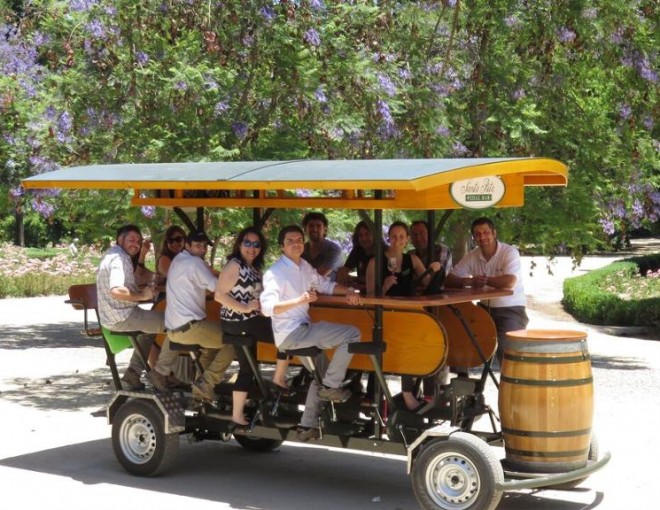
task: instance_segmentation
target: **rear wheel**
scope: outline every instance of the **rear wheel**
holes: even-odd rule
[[[168,434],[164,433],[164,418],[160,410],[150,401],[139,399],[127,401],[121,406],[113,420],[112,429],[112,442],[115,455],[122,466],[130,473],[140,476],[157,476],[172,466],[178,452],[179,437],[177,433]]]
[[[260,452],[268,452],[276,450],[284,441],[271,439],[235,434],[234,437],[237,442],[244,448],[251,451]]]
[[[478,437],[458,431],[447,439],[436,439],[427,444],[414,462],[412,472],[413,489],[417,500],[424,510],[495,510],[503,493],[495,488],[496,483],[503,481],[503,472],[500,462],[486,443]]]

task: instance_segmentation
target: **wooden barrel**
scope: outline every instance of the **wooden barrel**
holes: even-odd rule
[[[508,333],[504,348],[499,395],[499,408],[505,447],[506,469],[538,473],[559,473],[586,466],[589,450],[593,413],[593,380],[585,333],[576,331],[536,330],[521,330]]]

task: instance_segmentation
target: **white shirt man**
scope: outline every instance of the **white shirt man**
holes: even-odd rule
[[[186,345],[199,345],[204,349],[218,350],[206,368],[203,375],[193,383],[193,399],[200,401],[215,401],[214,387],[221,381],[228,366],[232,363],[234,356],[233,346],[222,344],[222,333],[219,321],[208,321],[206,311],[206,292],[214,292],[217,280],[203,259],[207,250],[209,240],[205,232],[193,232],[187,238],[184,250],[173,259],[168,272],[166,294],[167,303],[165,314],[165,325],[168,331],[166,342],[174,342]],[[158,363],[152,372],[160,373]],[[206,355],[216,351],[207,351]],[[153,375],[157,380],[159,375]]]
[[[271,318],[275,342],[280,350],[297,349],[314,346],[323,349],[336,348],[331,361],[322,352],[315,360],[315,368],[322,381],[322,389],[314,380],[309,389],[297,439],[304,441],[319,438],[317,423],[320,408],[320,399],[342,402],[350,398],[351,392],[340,387],[352,356],[348,351],[348,344],[360,341],[360,331],[354,326],[324,322],[312,323],[309,314],[309,304],[317,300],[317,293],[347,295],[348,304],[359,304],[359,295],[319,274],[302,257],[304,246],[304,235],[300,227],[293,225],[281,229],[278,239],[283,254],[265,274],[263,280],[264,290],[260,297],[262,313]]]
[[[518,250],[511,246],[497,240],[497,232],[492,221],[487,218],[478,218],[472,222],[471,231],[477,247],[466,255],[459,263],[455,265],[445,281],[446,285],[450,287],[480,287],[489,286],[495,288],[513,290],[513,295],[491,299],[484,302],[489,308],[489,312],[495,323],[497,329],[498,343],[497,355],[501,362],[507,332],[526,328],[529,321],[525,309],[526,302],[523,285],[520,256]]]

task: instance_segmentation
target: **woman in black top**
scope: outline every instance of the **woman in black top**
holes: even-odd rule
[[[274,344],[270,318],[263,316],[260,312],[259,295],[262,289],[262,275],[261,271],[266,250],[266,240],[261,231],[253,227],[247,227],[240,232],[236,238],[232,251],[227,258],[227,262],[219,276],[215,293],[215,300],[221,304],[221,317],[223,333],[231,335],[251,335],[256,340]],[[237,349],[236,353],[239,364],[239,372],[234,385],[233,394],[232,420],[234,425],[245,426],[250,424],[244,415],[244,409],[250,387],[254,378],[249,362],[242,349]],[[288,365],[287,355],[278,351],[276,368],[273,381],[279,388],[286,389],[286,372]],[[257,357],[256,344],[251,347],[253,358]]]
[[[431,275],[426,273],[426,269],[420,259],[415,254],[404,253],[410,240],[409,228],[405,223],[397,221],[391,224],[388,233],[389,244],[384,253],[381,278],[383,295],[390,296],[411,296],[415,294],[417,282],[426,285],[430,281]],[[414,378],[403,375],[401,385],[404,402],[409,410],[416,410],[421,404],[413,394],[414,384]],[[366,277],[367,287],[367,295],[375,295],[376,278],[375,273],[375,261],[373,257],[368,264]],[[431,269],[440,269],[438,262],[431,264]]]

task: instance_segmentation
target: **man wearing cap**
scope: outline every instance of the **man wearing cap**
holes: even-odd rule
[[[169,341],[187,345],[200,345],[212,359],[205,368],[204,374],[194,382],[192,391],[194,399],[198,401],[216,401],[214,388],[220,382],[227,368],[234,360],[234,350],[232,346],[223,344],[220,322],[207,320],[206,299],[207,292],[214,292],[217,280],[204,260],[207,249],[210,242],[207,235],[201,231],[192,233],[187,237],[184,250],[174,258],[169,268],[166,289],[167,301],[165,315],[165,325]],[[156,378],[163,376],[157,364],[153,372],[157,373]]]
[[[140,288],[137,279],[151,273],[144,268],[143,264],[133,265],[133,258],[144,257],[141,231],[137,226],[128,224],[121,227],[117,230],[116,244],[106,252],[100,264],[97,276],[98,309],[101,324],[114,332],[141,331],[148,334],[138,336],[137,340],[143,353],[148,353],[154,339],[154,334],[164,332],[163,312],[143,309],[138,305],[142,302],[154,300],[154,289],[148,286]],[[126,390],[143,390],[144,386],[140,379],[144,366],[140,355],[135,351],[122,378],[122,384]],[[167,386],[173,386],[180,382],[169,375],[177,355],[164,346],[159,355],[159,361],[164,372],[168,375]]]

